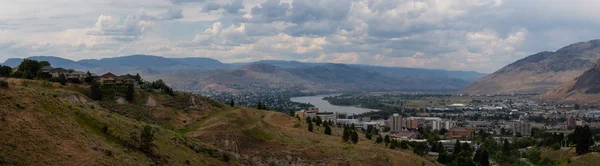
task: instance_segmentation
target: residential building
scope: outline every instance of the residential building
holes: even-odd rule
[[[110,72],[104,74],[99,77],[99,82],[101,82],[103,84],[112,84],[117,83],[117,79],[116,75],[115,75]]]
[[[465,128],[453,128],[449,130],[448,135],[449,138],[458,138],[462,137],[471,138],[472,136],[472,128],[467,127]]]
[[[531,132],[531,124],[527,122],[520,121],[518,122],[513,123],[512,127],[513,135],[516,135],[521,134],[523,136],[529,136]]]
[[[389,118],[391,122],[391,128],[390,126],[391,131],[401,131],[402,129],[402,127],[401,123],[402,119],[400,115],[396,113],[394,114]]]

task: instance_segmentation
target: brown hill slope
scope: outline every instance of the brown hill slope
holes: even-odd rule
[[[317,127],[314,133],[306,132],[306,125],[294,118],[282,113],[256,110],[250,108],[226,106],[201,96],[183,93],[172,96],[156,92],[137,91],[133,101],[119,103],[115,101],[117,97],[107,97],[103,102],[92,101],[86,96],[88,87],[72,85],[63,86],[38,81],[11,79],[9,89],[0,88],[0,141],[0,164],[17,165],[267,165],[271,164],[286,165],[436,165],[431,162],[408,151],[391,150],[363,139],[357,144],[342,143],[340,129],[334,128],[335,137],[322,134],[323,128]],[[156,134],[151,151],[143,150],[141,142],[143,126],[150,126]]]
[[[598,61],[596,65],[592,68],[588,70],[583,73],[578,77],[573,80],[551,90],[539,96],[539,98],[545,101],[573,103],[591,104],[600,102],[600,61]]]
[[[597,59],[600,58],[600,40],[591,40],[593,41],[576,43],[560,49],[555,52],[543,52],[535,54],[510,64],[495,72],[480,79],[462,90],[463,93],[478,94],[499,94],[522,93],[543,93],[555,87],[572,80],[594,65]]]

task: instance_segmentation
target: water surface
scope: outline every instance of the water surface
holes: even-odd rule
[[[304,103],[309,103],[313,105],[318,108],[320,112],[325,112],[323,111],[332,112],[345,112],[349,115],[355,114],[359,114],[372,111],[378,111],[380,110],[372,109],[361,108],[350,106],[338,106],[330,104],[328,101],[324,100],[323,101],[323,97],[332,96],[338,96],[341,94],[334,94],[330,95],[321,95],[313,96],[295,97],[291,98],[291,101],[295,102]]]

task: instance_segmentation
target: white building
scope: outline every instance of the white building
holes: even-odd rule
[[[402,119],[400,115],[396,113],[392,115],[389,119],[390,119],[391,131],[400,131],[402,130],[401,119]]]

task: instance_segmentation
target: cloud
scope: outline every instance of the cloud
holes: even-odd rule
[[[191,3],[202,3],[207,1],[205,0],[167,0],[170,2],[174,4],[178,4]]]
[[[88,35],[101,36],[107,36],[115,40],[120,41],[130,41],[137,40],[144,37],[145,33],[150,30],[152,26],[154,21],[173,20],[183,18],[182,9],[169,8],[167,12],[156,15],[147,14],[143,8],[140,8],[136,14],[123,17],[124,18],[116,18],[112,16],[100,15],[97,20],[93,29],[89,30],[87,33]]]
[[[355,63],[378,65],[429,68],[491,72],[528,55],[542,51],[552,51],[572,43],[600,38],[596,30],[600,28],[600,12],[593,7],[600,5],[600,1],[586,0],[565,1],[559,0],[413,0],[408,1],[390,0],[160,0],[113,0],[47,1],[25,0],[0,6],[0,59],[17,56],[54,55],[76,59],[115,56],[139,53],[166,56],[205,56],[228,62],[239,62],[268,59]]]
[[[232,2],[228,4],[227,4],[207,3],[202,9],[202,12],[207,12],[216,11],[222,9],[223,9],[224,12],[232,14],[236,14],[241,13],[242,9],[244,9],[244,1],[242,0],[232,0]]]

